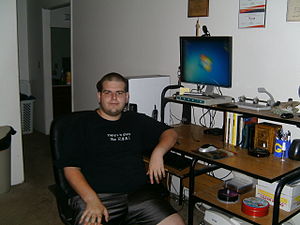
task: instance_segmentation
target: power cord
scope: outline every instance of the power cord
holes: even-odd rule
[[[181,124],[182,122],[182,120],[176,116],[176,115],[171,112],[173,111],[170,111],[170,116],[171,124],[174,124],[174,119],[178,120]]]
[[[215,123],[216,110],[215,112],[215,110],[207,109],[202,109],[202,114],[199,119],[199,124],[204,127],[208,127],[210,128],[214,127]],[[206,115],[209,115],[209,126],[206,122]]]
[[[209,174],[215,178],[222,180],[223,180],[232,174],[232,171],[229,171],[228,174],[224,175],[226,176],[220,177],[216,177],[214,171],[213,171]]]
[[[196,202],[195,204],[195,208],[199,211],[204,214],[205,213],[205,209],[210,209],[208,207],[204,206],[205,205],[201,202]],[[202,209],[205,208],[204,210]]]

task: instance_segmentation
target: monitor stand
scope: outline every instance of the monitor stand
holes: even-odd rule
[[[200,86],[201,85],[197,84],[197,92],[193,92],[187,93],[187,95],[202,96],[204,96],[212,98],[216,98],[221,97],[221,95],[217,95],[219,94],[214,93],[214,89],[215,87],[211,85],[206,85],[205,91],[204,92],[200,92]]]
[[[203,94],[203,95],[208,97],[215,98],[222,97],[221,95],[214,93],[214,91],[215,87],[211,85],[206,85],[206,88]]]
[[[215,87],[211,85],[206,85],[205,91],[203,92],[200,91],[200,86],[202,85],[197,84],[197,92],[188,92],[184,93],[184,95],[195,96],[204,96],[210,98],[217,98],[222,97],[221,95],[214,93],[214,89]]]

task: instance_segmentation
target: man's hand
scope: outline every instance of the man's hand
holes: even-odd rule
[[[154,184],[154,179],[157,183],[161,183],[159,181],[165,177],[165,172],[163,158],[164,154],[170,150],[174,145],[176,143],[177,137],[178,136],[175,130],[170,128],[166,130],[161,134],[159,142],[154,149],[150,158],[149,166],[147,174],[149,175],[151,184]]]
[[[108,212],[106,208],[102,203],[98,196],[95,192],[90,186],[81,172],[81,169],[77,167],[66,167],[65,166],[64,171],[65,176],[69,183],[75,191],[76,191],[86,204],[86,208],[83,213],[82,215],[79,223],[83,225],[101,225],[104,220],[107,222],[109,218],[109,216]]]
[[[166,153],[173,147],[176,142],[177,138],[177,134],[174,129],[169,129],[164,131],[160,136],[158,144],[157,144],[152,153],[150,159],[147,175],[149,175],[151,184],[154,184],[154,180],[158,183],[166,176],[165,171],[163,155]]]
[[[85,225],[101,225],[104,219],[107,223],[108,222],[109,216],[108,212],[106,208],[97,197],[96,199],[92,199],[86,202],[86,208],[81,217],[79,223]]]
[[[165,176],[165,172],[163,158],[163,154],[159,151],[153,151],[152,156],[151,154],[148,170],[147,175],[149,175],[150,180],[151,184],[154,184],[154,182],[159,183]]]

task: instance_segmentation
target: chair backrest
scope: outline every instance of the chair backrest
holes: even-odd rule
[[[51,125],[50,134],[50,142],[53,161],[54,178],[56,183],[59,187],[67,196],[71,196],[74,192],[68,183],[64,176],[63,169],[57,167],[55,162],[59,159],[60,159],[61,153],[63,151],[62,146],[62,142],[67,135],[69,135],[72,128],[72,124],[76,120],[80,119],[83,115],[87,113],[91,113],[93,111],[77,111],[79,112],[75,112],[61,116],[54,120]]]

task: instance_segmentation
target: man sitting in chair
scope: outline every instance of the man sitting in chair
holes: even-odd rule
[[[66,139],[63,144],[64,151],[58,165],[63,168],[66,179],[77,194],[71,200],[71,206],[78,212],[75,224],[92,225],[108,224],[113,225],[124,224],[131,225],[135,224],[144,225],[184,225],[183,220],[169,204],[157,191],[156,186],[165,175],[163,156],[175,143],[177,138],[176,132],[168,126],[145,115],[133,112],[123,112],[125,106],[128,102],[128,81],[122,75],[115,73],[108,73],[97,84],[98,91],[97,95],[100,107],[95,111],[86,114],[75,122],[71,133]],[[142,156],[145,151],[152,151],[148,171],[146,172]]]

